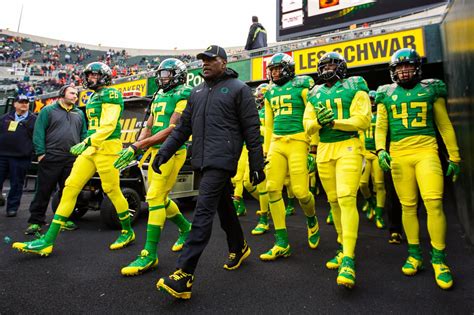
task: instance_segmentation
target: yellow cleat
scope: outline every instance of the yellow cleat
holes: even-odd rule
[[[38,255],[47,257],[48,256],[52,253],[53,248],[53,244],[48,242],[42,237],[41,238],[28,242],[16,242],[12,244],[12,248],[16,249],[22,252],[38,254]]]
[[[446,290],[451,288],[453,285],[453,278],[451,272],[449,268],[445,263],[445,254],[443,250],[437,250],[433,248],[432,251],[432,257],[431,262],[434,270],[435,276],[435,281],[439,287]]]
[[[339,268],[342,262],[343,258],[343,253],[341,249],[339,250],[337,250],[336,253],[335,257],[330,260],[326,262],[326,268],[331,269],[329,270],[334,270]]]
[[[149,256],[149,252],[146,249],[142,250],[140,254],[135,261],[134,261],[127,266],[121,269],[121,274],[125,276],[132,276],[139,275],[145,272],[146,271],[151,270],[157,266],[158,264],[158,258],[154,258]]]
[[[354,288],[355,282],[355,264],[354,259],[348,256],[344,256],[340,267],[337,279],[337,283],[338,285],[342,285],[350,289]]]
[[[265,253],[260,255],[260,259],[264,261],[271,261],[275,260],[280,257],[286,258],[290,256],[291,254],[291,250],[290,245],[285,246],[287,247],[282,247],[278,245],[275,244],[269,251]]]
[[[317,222],[311,229],[308,225],[307,227],[308,235],[308,243],[310,248],[312,249],[316,249],[318,247],[320,240],[319,225]]]
[[[112,250],[120,249],[125,247],[130,244],[135,240],[135,234],[133,230],[127,231],[128,230],[123,230],[122,229],[121,234],[113,244],[111,244],[109,248]]]
[[[416,258],[412,256],[409,256],[406,261],[402,268],[403,275],[404,274],[408,276],[414,276],[418,271],[423,269],[423,265],[422,260]]]

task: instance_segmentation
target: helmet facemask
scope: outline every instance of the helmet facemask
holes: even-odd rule
[[[155,81],[159,89],[161,89],[166,92],[178,86],[186,83],[187,73],[186,66],[178,59],[171,58],[163,61],[158,68],[156,74]]]
[[[323,57],[318,64],[318,75],[322,80],[327,82],[341,80],[346,77],[347,70],[347,66],[345,60],[341,59],[331,58],[325,58]],[[328,67],[328,65],[333,65],[332,67]]]
[[[99,62],[93,62],[86,66],[84,70],[81,75],[83,82],[83,88],[90,89],[96,91],[103,87],[112,84],[112,73],[110,69],[106,64]],[[98,74],[96,82],[89,81],[89,74]]]

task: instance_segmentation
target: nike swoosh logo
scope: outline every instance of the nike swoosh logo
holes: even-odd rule
[[[39,245],[33,245],[31,244],[26,248],[30,249],[34,249],[38,248],[42,246],[41,244]]]
[[[196,90],[196,93],[198,93],[202,91],[202,89],[198,89],[200,90]]]
[[[187,288],[191,288],[192,286],[192,280],[191,279],[186,282],[186,286]]]
[[[344,91],[345,90],[336,90],[336,93],[340,93]]]
[[[427,94],[425,93],[418,93],[418,96],[424,96]]]

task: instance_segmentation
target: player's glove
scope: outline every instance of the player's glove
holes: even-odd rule
[[[387,171],[391,170],[391,163],[392,159],[388,152],[385,151],[385,150],[381,150],[378,152],[379,164],[383,171]]]
[[[254,187],[255,186],[256,186],[265,180],[265,174],[263,169],[259,170],[250,172],[249,177],[250,181]]]
[[[115,162],[114,163],[114,167],[117,169],[121,169],[129,165],[132,160],[133,160],[135,156],[137,151],[137,147],[132,144],[128,147],[124,149],[123,149],[119,152],[119,156]]]
[[[307,165],[309,173],[313,173],[315,171],[316,167],[316,163],[314,158],[312,154],[308,154],[307,163]]]
[[[70,153],[77,156],[83,153],[91,144],[90,138],[86,138],[85,140],[75,145],[70,148]]]
[[[325,107],[321,107],[317,112],[317,117],[318,123],[322,126],[324,126],[330,124],[334,121],[334,116],[333,111]]]
[[[152,168],[157,174],[161,174],[160,166],[165,163],[165,158],[159,154],[157,154],[152,164]]]
[[[448,170],[447,168],[446,176],[448,177],[452,175],[452,180],[454,183],[457,179],[460,173],[460,168],[459,164],[455,162],[449,161]]]

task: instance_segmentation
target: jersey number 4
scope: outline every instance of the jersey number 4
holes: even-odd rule
[[[409,108],[408,107],[407,103],[400,103],[400,112],[397,111],[397,105],[391,105],[392,114],[394,119],[401,119],[402,123],[405,128],[418,127],[427,127],[427,102],[411,102]],[[409,122],[408,119],[408,111],[412,112],[416,111],[416,117]],[[420,109],[420,111],[417,110]]]

